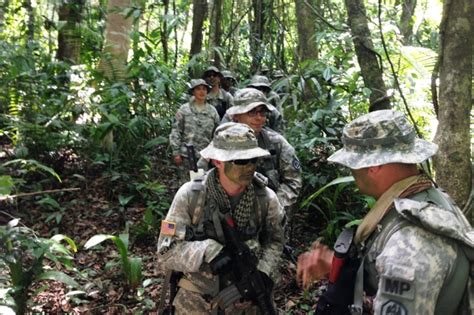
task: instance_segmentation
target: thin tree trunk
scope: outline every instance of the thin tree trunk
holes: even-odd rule
[[[24,3],[24,7],[27,12],[28,19],[27,24],[27,41],[30,42],[34,40],[35,26],[35,15],[31,0],[25,0]]]
[[[440,52],[439,92],[438,127],[434,141],[439,145],[439,151],[433,160],[438,184],[448,192],[461,208],[466,204],[472,189],[470,115],[472,108],[472,80],[473,28],[472,24],[473,18],[473,5],[472,0],[453,0],[444,2],[443,15],[443,22],[440,28],[441,39]]]
[[[163,0],[164,10],[164,15],[163,13],[164,18],[162,20],[161,32],[160,36],[163,52],[163,60],[167,65],[169,57],[168,42],[168,27],[167,18],[169,11],[169,0]]]
[[[361,69],[361,73],[365,86],[372,91],[369,99],[370,103],[369,111],[373,111],[383,109],[387,109],[391,108],[389,99],[386,97],[387,91],[383,79],[383,74],[381,66],[377,59],[377,55],[373,48],[373,45],[369,29],[366,15],[366,11],[363,0],[345,0],[348,16],[348,21],[351,29],[353,41],[359,65]]]
[[[126,75],[126,69],[130,45],[130,38],[129,34],[132,26],[132,17],[125,18],[124,13],[124,9],[129,8],[132,4],[132,0],[109,0],[107,11],[107,19],[105,33],[105,45],[103,53],[99,63],[99,68],[104,74],[104,76],[112,80],[123,80]]]
[[[214,48],[220,47],[221,43],[222,35],[222,12],[223,0],[214,0],[212,8],[211,16],[210,39],[210,46]],[[214,61],[214,65],[221,68],[221,62],[219,54],[214,50],[211,55]]]
[[[253,18],[251,24],[251,32],[250,47],[252,58],[252,64],[251,69],[254,73],[258,72],[261,68],[261,62],[263,55],[263,49],[262,44],[264,32],[265,15],[264,8],[264,0],[252,0],[253,12]]]
[[[413,33],[413,26],[414,22],[413,18],[417,2],[416,0],[404,0],[402,7],[402,13],[400,19],[400,31],[403,37],[404,45],[411,45],[412,41]]]
[[[200,53],[202,49],[203,41],[203,26],[207,16],[207,0],[193,0],[193,14],[192,37],[190,53],[190,59],[195,55]]]
[[[56,54],[57,59],[68,62],[72,64],[79,64],[81,42],[80,25],[82,21],[82,13],[84,6],[84,0],[78,0],[74,2],[63,1],[58,8],[58,22],[65,25],[58,30],[58,48]]]
[[[314,60],[318,59],[318,47],[315,39],[316,31],[315,23],[316,19],[314,15],[312,10],[308,6],[316,7],[316,1],[308,0],[295,0],[295,8],[297,24],[298,38],[298,53],[299,61],[302,62],[309,60]]]

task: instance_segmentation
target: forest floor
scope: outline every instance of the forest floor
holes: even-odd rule
[[[127,289],[119,266],[113,263],[119,261],[119,255],[113,242],[108,241],[88,250],[83,246],[88,239],[97,234],[112,234],[117,235],[123,231],[123,220],[117,211],[109,211],[114,207],[104,187],[111,184],[105,177],[91,176],[87,178],[79,191],[66,193],[72,204],[64,214],[59,225],[53,224],[53,220],[46,223],[44,210],[37,206],[35,197],[23,198],[17,202],[15,209],[10,209],[12,214],[21,217],[21,222],[32,229],[41,236],[48,237],[57,233],[64,234],[70,237],[76,242],[78,249],[74,256],[74,262],[77,272],[66,272],[82,285],[81,292],[71,293],[64,284],[54,281],[38,281],[30,293],[30,310],[35,313],[58,314],[156,314],[159,302],[164,275],[158,271],[155,252],[156,252],[157,235],[134,241],[131,250],[131,255],[143,258],[143,286],[137,290]],[[311,290],[304,292],[295,281],[296,265],[284,254],[280,268],[282,277],[275,290],[275,301],[281,314],[307,314],[314,310],[317,293],[323,283],[315,285]],[[317,229],[314,217],[310,213],[296,212],[293,218],[289,244],[294,259],[307,248],[316,237]],[[126,216],[131,225],[139,224],[143,217],[145,208],[137,206],[126,208]],[[173,186],[172,174],[161,174],[163,183],[169,187]],[[68,187],[68,178],[63,178],[63,186]],[[173,189],[168,192],[172,200]],[[0,275],[5,278],[5,269]]]

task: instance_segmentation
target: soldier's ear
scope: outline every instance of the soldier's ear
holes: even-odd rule
[[[378,165],[380,166],[376,166],[368,167],[367,171],[367,175],[371,178],[373,179],[378,177],[383,171],[383,165]]]
[[[223,170],[224,166],[224,162],[216,160],[213,160],[212,158],[211,162],[217,169],[221,169],[222,168]]]

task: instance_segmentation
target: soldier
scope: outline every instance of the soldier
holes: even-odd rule
[[[270,128],[276,131],[281,133],[283,130],[284,121],[283,123],[283,110],[281,106],[281,101],[280,97],[277,93],[272,90],[269,80],[266,76],[262,75],[254,75],[251,80],[251,82],[246,86],[249,88],[253,88],[263,92],[268,102],[275,107],[278,111],[273,111],[269,118],[268,124]]]
[[[258,259],[255,275],[264,280],[266,292],[271,292],[273,284],[277,279],[279,260],[284,243],[282,224],[284,213],[276,195],[255,175],[256,163],[259,158],[269,155],[269,152],[258,147],[254,131],[245,125],[230,122],[219,126],[210,145],[200,152],[204,158],[212,160],[216,167],[209,171],[201,181],[188,182],[180,188],[174,198],[161,230],[158,243],[159,266],[184,273],[178,284],[179,288],[173,303],[177,314],[211,314],[224,306],[225,314],[255,314],[257,308],[253,302],[252,289],[248,290],[248,278],[243,278],[237,281],[226,271],[235,261],[229,250],[230,243],[220,218],[229,211],[236,224],[240,239],[245,242]],[[253,262],[245,260],[244,269]],[[234,302],[227,305],[225,300]]]
[[[219,115],[220,119],[222,119],[227,109],[233,105],[233,98],[231,94],[220,88],[221,86],[221,82],[223,78],[222,74],[217,67],[211,66],[206,69],[203,75],[203,79],[212,87],[207,97],[207,102],[215,107]]]
[[[187,158],[187,153],[186,144],[193,144],[197,153],[203,149],[211,142],[213,133],[220,121],[218,114],[215,108],[206,102],[206,96],[211,87],[202,79],[193,79],[190,83],[189,94],[192,95],[188,103],[183,104],[176,113],[171,132],[169,137],[172,150],[173,160],[174,164],[178,167],[179,184],[181,185],[189,180],[188,171],[183,160]]]
[[[416,166],[436,153],[437,145],[417,138],[413,127],[402,113],[390,110],[379,110],[357,118],[344,128],[342,138],[343,148],[332,155],[328,160],[349,167],[361,192],[374,197],[377,201],[358,227],[354,236],[354,253],[345,264],[338,278],[334,276],[340,256],[334,256],[333,251],[321,244],[315,244],[312,251],[301,255],[298,260],[297,278],[306,288],[312,281],[330,273],[334,283],[321,298],[318,307],[322,314],[329,314],[332,307],[340,307],[338,298],[345,295],[344,290],[349,289],[348,296],[354,300],[350,302],[352,311],[357,310],[357,315],[362,313],[362,290],[369,296],[374,296],[374,314],[463,314],[459,308],[466,286],[469,270],[469,262],[464,251],[468,249],[472,251],[473,241],[469,236],[473,230],[459,208],[425,175]],[[338,314],[350,314],[345,301],[342,308]],[[347,274],[346,264],[351,271]]]
[[[268,128],[264,128],[267,118],[275,109],[272,105],[268,104],[264,95],[261,91],[251,88],[246,88],[238,91],[235,97],[234,106],[228,110],[228,114],[231,119],[236,122],[244,123],[253,129],[257,137],[259,147],[269,151],[271,155],[260,160],[257,166],[257,171],[267,177],[269,181],[268,186],[276,192],[280,202],[285,209],[289,219],[292,214],[292,209],[296,202],[302,185],[301,178],[301,166],[294,149],[286,140],[282,135]]]
[[[236,87],[237,83],[237,82],[234,76],[231,71],[225,70],[223,71],[222,72],[223,77],[222,84],[222,88],[227,92],[234,96],[236,92],[239,89]]]

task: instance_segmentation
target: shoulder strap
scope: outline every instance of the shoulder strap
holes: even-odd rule
[[[190,205],[190,209],[192,216],[192,225],[197,225],[203,213],[204,207],[205,196],[206,194],[204,182],[205,178],[201,176],[192,181],[192,194],[193,194]]]

